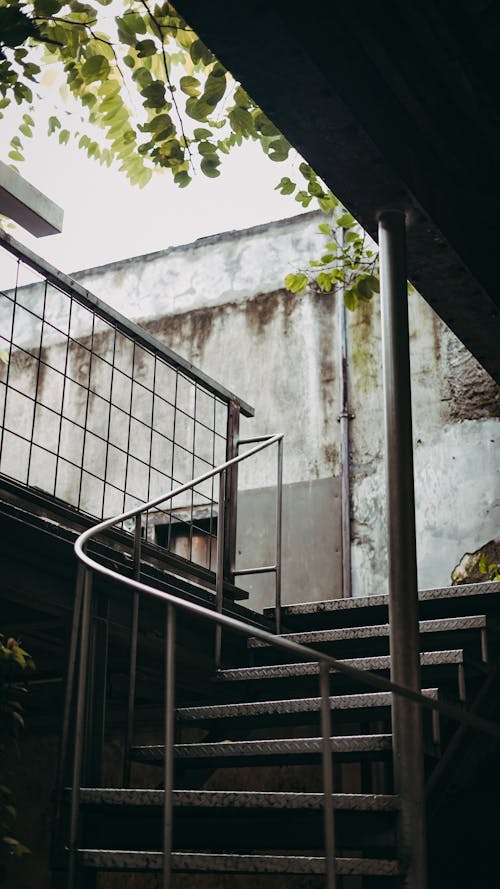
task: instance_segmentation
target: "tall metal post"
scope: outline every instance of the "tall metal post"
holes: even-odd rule
[[[391,677],[394,682],[420,691],[420,675],[413,458],[407,290],[405,216],[401,211],[387,210],[379,216],[379,233],[386,444],[386,463],[389,603],[391,661]],[[409,889],[423,889],[427,887],[422,724],[420,705],[393,694],[392,709],[392,725],[395,790],[401,796],[400,831],[400,853],[407,870],[402,884]]]
[[[344,299],[344,289],[343,285],[338,288],[338,311],[340,366],[339,370],[340,382],[340,412],[339,416],[341,452],[341,541],[342,563],[342,598],[352,597],[351,574],[351,526],[350,503],[349,428],[349,423],[351,418],[349,410],[348,383],[347,332],[346,310]],[[344,231],[342,228],[341,236],[343,244]]]
[[[225,542],[223,571],[225,579],[233,583],[234,577],[236,554],[237,510],[238,480],[238,465],[233,465],[226,472],[225,510],[224,527],[224,538]],[[238,455],[239,426],[240,422],[240,404],[231,400],[228,407],[226,457],[229,461]],[[223,520],[219,514],[218,521],[219,527]]]
[[[174,761],[175,731],[175,650],[176,628],[176,616],[174,607],[168,603],[166,616],[165,685],[165,738],[164,771],[163,843],[163,878],[162,885],[163,889],[171,889],[172,883],[173,818]]]

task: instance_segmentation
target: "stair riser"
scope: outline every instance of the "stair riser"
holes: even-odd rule
[[[323,852],[323,815],[321,810],[301,812],[283,810],[262,812],[257,810],[212,811],[209,816],[206,811],[176,808],[174,815],[174,846],[179,852],[193,848],[193,840],[200,851],[231,849],[249,851],[257,849],[268,852],[286,848],[297,854],[308,851]],[[101,847],[135,851],[159,851],[162,845],[162,820],[161,811],[136,810],[132,813],[95,806],[85,808],[83,835],[86,847]],[[396,839],[396,814],[338,812],[336,816],[336,838],[339,851],[355,847],[360,844],[388,857],[394,856]]]
[[[334,657],[341,659],[353,657],[364,657],[389,655],[390,650],[389,636],[379,636],[366,638],[329,641],[325,642],[312,642],[307,644]],[[483,648],[480,630],[475,630],[438,633],[426,633],[420,637],[420,651],[427,651],[431,650],[435,651],[461,648],[471,657],[479,661],[482,659],[482,652]],[[254,666],[296,661],[295,655],[270,647],[250,648],[249,653],[249,663]]]
[[[302,698],[318,696],[319,686],[319,677],[315,674],[308,676],[284,676],[268,678],[237,679],[214,683],[213,700],[218,703],[247,702],[262,700],[264,686],[266,697],[270,699],[304,697]],[[462,698],[469,680],[462,668],[456,664],[434,664],[422,667],[422,685],[440,687],[445,695],[452,700]],[[363,693],[370,690],[366,684],[339,673],[331,673],[330,678],[330,695]],[[376,670],[378,675],[390,679],[390,670]]]

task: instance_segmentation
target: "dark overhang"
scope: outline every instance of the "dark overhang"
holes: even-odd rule
[[[499,203],[500,116],[498,98],[497,54],[500,48],[500,4],[492,0],[387,0],[383,3],[312,0],[306,4],[294,1],[248,2],[235,6],[216,0],[209,3],[181,0],[176,4],[187,20],[324,180],[372,235],[376,234],[377,214],[386,207],[403,207],[408,213],[409,276],[417,289],[494,378],[500,383],[500,293],[498,266],[497,210]]]

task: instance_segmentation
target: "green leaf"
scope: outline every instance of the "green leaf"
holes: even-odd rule
[[[318,228],[321,234],[330,235],[332,230],[330,224],[325,222],[326,223],[323,223],[319,224]]]
[[[290,149],[290,145],[284,137],[280,135],[270,143],[267,153],[270,159],[276,162],[280,162],[286,160],[288,157]]]
[[[295,274],[290,274],[286,276],[284,283],[285,283],[285,287],[293,293],[303,293],[307,287],[308,281],[308,277],[303,273],[299,273]]]
[[[311,180],[308,184],[308,190],[310,194],[316,197],[323,196],[324,192],[320,184],[315,180]]]
[[[57,117],[53,116],[51,116],[50,118],[49,116],[48,127],[48,135],[52,135],[55,131],[61,127],[61,124]]]
[[[65,129],[63,129],[59,134],[59,142],[61,145],[66,144],[69,142],[70,134],[69,130]]]
[[[229,118],[232,129],[235,133],[239,133],[245,137],[250,135],[255,132],[255,127],[253,118],[249,111],[236,105],[229,113]]]
[[[267,136],[271,137],[279,134],[279,132],[273,123],[269,119],[262,111],[258,111],[255,115],[254,119],[255,127],[263,136]]]
[[[211,52],[200,39],[193,41],[189,51],[192,60],[195,65],[201,62],[205,66],[212,62],[213,56]]]
[[[3,364],[8,364],[9,360],[9,357],[8,352],[4,350],[0,350],[0,362],[5,363]]]
[[[304,208],[308,207],[313,197],[301,189],[295,196],[295,200],[301,204]]]
[[[299,165],[299,169],[303,176],[308,180],[312,179],[316,175],[310,166],[307,163],[303,162]]]
[[[198,144],[198,150],[200,155],[204,157],[208,157],[216,155],[217,151],[216,146],[212,143],[207,141],[203,141]]]
[[[362,239],[359,233],[354,231],[347,231],[344,237],[344,241],[346,244],[351,243],[355,243],[362,240]]]
[[[324,254],[321,258],[321,262],[324,264],[327,264],[332,262],[335,258],[333,254],[331,253],[326,253],[328,254]]]
[[[103,80],[107,78],[110,69],[108,60],[102,55],[94,55],[87,59],[82,67],[81,72],[84,79],[87,83],[91,83],[97,80]]]
[[[192,76],[183,76],[180,80],[180,89],[187,95],[196,97],[200,95],[200,81],[196,78]]]
[[[151,39],[145,39],[136,43],[136,47],[137,53],[139,58],[146,58],[152,56],[156,54],[157,48],[155,42]]]
[[[203,95],[203,100],[211,106],[216,106],[223,97],[226,90],[226,82],[225,73],[222,68],[222,72],[215,73],[216,69],[215,67],[209,75],[205,84]]]
[[[220,174],[218,167],[220,163],[220,159],[214,155],[209,157],[204,157],[201,162],[201,169],[205,176],[209,178],[217,178]]]
[[[278,190],[283,195],[288,195],[293,193],[296,188],[296,184],[288,177],[283,177],[275,188],[274,190]]]
[[[336,220],[337,225],[343,228],[348,228],[352,227],[355,223],[355,219],[348,213],[342,213]]]
[[[344,290],[344,301],[346,308],[350,311],[355,311],[358,301],[358,299],[354,288]]]
[[[317,282],[321,290],[325,292],[331,292],[333,284],[333,280],[331,274],[325,272],[321,272],[317,277]]]
[[[195,140],[200,141],[206,140],[212,138],[212,131],[204,128],[194,128],[194,136]]]

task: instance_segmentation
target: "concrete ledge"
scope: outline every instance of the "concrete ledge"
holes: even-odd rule
[[[64,211],[51,200],[23,178],[20,174],[16,173],[5,164],[0,161],[0,213],[16,222],[36,237],[41,237],[62,232]]]

